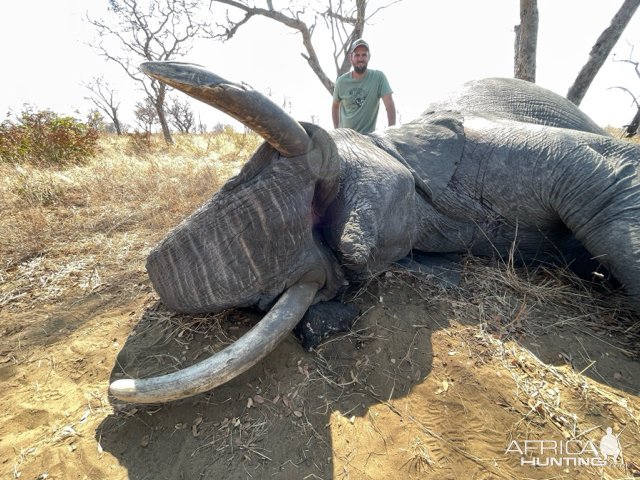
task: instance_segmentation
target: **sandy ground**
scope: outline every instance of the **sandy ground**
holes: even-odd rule
[[[49,305],[23,297],[6,302],[0,314],[0,376],[2,380],[0,426],[0,477],[30,479],[155,479],[264,478],[309,479],[354,478],[627,478],[640,474],[640,369],[637,327],[584,300],[594,318],[584,318],[584,309],[569,305],[547,305],[533,296],[548,280],[541,276],[500,283],[505,271],[473,262],[466,266],[461,290],[444,290],[429,279],[395,271],[386,273],[349,298],[363,312],[350,333],[329,338],[316,352],[304,352],[293,335],[250,371],[211,392],[170,404],[145,406],[121,404],[108,396],[108,383],[117,378],[167,372],[201,359],[239,336],[260,318],[253,312],[232,312],[201,318],[178,316],[162,308],[142,272],[138,284],[105,286],[76,297],[63,297]],[[594,466],[590,445],[598,445],[608,426],[617,436],[623,454],[618,465]],[[559,458],[563,465],[533,467],[529,462],[548,462],[550,457]],[[572,453],[554,451],[573,440]],[[546,440],[547,451],[539,452],[534,440]]]

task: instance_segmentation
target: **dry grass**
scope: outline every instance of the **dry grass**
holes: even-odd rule
[[[640,135],[636,135],[632,137],[626,137],[624,128],[613,127],[609,126],[604,129],[612,136],[616,138],[623,139],[632,143],[636,143],[636,144],[640,143]]]
[[[30,166],[14,166],[0,163],[0,259],[0,307],[10,306],[21,299],[53,301],[71,287],[91,291],[111,284],[143,281],[141,266],[148,250],[170,228],[190,213],[214,192],[228,177],[235,174],[259,142],[259,138],[251,134],[209,134],[201,136],[176,136],[176,145],[168,147],[157,137],[146,138],[145,149],[140,151],[139,139],[135,137],[102,137],[101,154],[86,165],[59,169],[40,169]]]

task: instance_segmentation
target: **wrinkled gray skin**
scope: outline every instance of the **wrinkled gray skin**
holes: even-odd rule
[[[640,307],[640,188],[637,171],[640,146],[613,139],[570,102],[556,94],[523,81],[497,78],[468,83],[462,91],[429,107],[421,117],[410,123],[365,135],[346,129],[327,131],[315,126],[302,125],[310,141],[303,150],[280,148],[284,127],[277,126],[276,140],[267,139],[241,171],[195,213],[171,232],[149,255],[147,269],[155,289],[168,308],[184,312],[207,312],[252,305],[267,309],[287,287],[301,283],[317,285],[315,301],[330,300],[345,281],[381,271],[413,250],[444,253],[507,254],[515,240],[520,255],[560,254],[577,240],[623,284],[635,308]],[[145,72],[219,108],[215,84],[202,69],[186,64],[147,64]],[[253,101],[239,107],[247,125],[265,113],[252,113]],[[291,144],[305,144],[298,136]]]
[[[344,128],[327,132],[317,127],[306,127],[312,140],[308,153],[288,159],[264,143],[236,178],[231,179],[210,201],[173,231],[149,256],[147,268],[155,288],[169,308],[185,312],[209,312],[231,307],[257,305],[266,309],[286,287],[310,278],[322,284],[317,300],[330,300],[344,279],[381,270],[413,249],[429,252],[469,252],[480,255],[507,252],[517,234],[517,246],[524,255],[547,250],[555,252],[574,236],[624,284],[635,303],[640,297],[640,192],[636,170],[640,155],[639,146],[611,138],[566,99],[529,83],[511,79],[489,79],[467,84],[464,93],[429,107],[418,120],[366,136]]]

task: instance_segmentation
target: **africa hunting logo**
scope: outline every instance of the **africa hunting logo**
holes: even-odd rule
[[[526,440],[522,441],[512,440],[505,451],[505,454],[519,455],[520,465],[536,467],[568,466],[579,467],[583,466],[600,467],[612,466],[617,467],[624,467],[620,443],[617,435],[612,434],[612,428],[608,427],[597,447],[593,441],[576,439],[570,440]]]

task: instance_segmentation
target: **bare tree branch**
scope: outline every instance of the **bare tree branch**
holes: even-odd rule
[[[92,93],[91,97],[85,97],[90,100],[98,109],[106,114],[112,122],[117,134],[120,135],[123,133],[121,123],[118,116],[118,113],[120,102],[115,99],[116,93],[102,77],[97,77],[84,86]]]
[[[210,35],[211,25],[207,22],[194,20],[200,1],[194,0],[109,0],[109,8],[112,18],[108,20],[86,18],[95,27],[100,40],[96,48],[104,58],[119,65],[125,73],[141,87],[156,109],[157,116],[167,143],[173,142],[164,111],[164,105],[167,86],[145,76],[138,70],[138,64],[142,61],[162,61],[185,55],[191,50],[193,39]],[[106,40],[114,40],[118,48],[107,45]]]
[[[379,7],[375,10],[367,17],[366,16],[365,22],[367,22],[377,14],[381,11],[392,6],[393,5],[401,2],[403,0],[395,0],[385,5],[383,5]]]
[[[630,95],[637,110],[633,118],[629,124],[623,126],[623,134],[627,137],[632,137],[637,134],[638,130],[640,127],[640,103],[634,93],[628,88],[620,86],[616,86],[609,89],[619,89]],[[629,59],[616,59],[614,54],[611,62],[617,62],[628,63],[634,66],[634,70],[639,80],[640,78],[640,62],[632,60],[634,45],[630,44]]]
[[[195,122],[195,116],[188,101],[181,101],[177,98],[171,98],[171,101],[167,110],[167,113],[170,119],[171,124],[180,132],[185,134],[189,133],[194,126]]]
[[[275,9],[272,1],[267,0],[264,7],[258,7],[246,0],[210,0],[210,8],[215,4],[227,5],[243,13],[242,18],[234,20],[227,15],[225,25],[217,25],[222,31],[211,37],[224,41],[231,39],[251,18],[262,16],[270,19],[296,31],[300,34],[305,51],[301,55],[329,93],[333,95],[334,83],[334,78],[348,71],[350,67],[348,55],[349,47],[354,40],[363,36],[365,23],[381,10],[401,1],[397,0],[392,1],[376,9],[373,14],[366,15],[367,0],[327,0],[327,7],[321,10],[311,12],[304,2],[298,5],[291,1],[289,7],[280,11]],[[334,63],[336,70],[336,75],[330,77],[322,67],[313,42],[313,34],[319,19],[323,19],[330,33],[334,48]]]
[[[615,58],[615,54],[612,58],[612,62],[630,63],[630,64],[634,65],[634,69],[639,79],[640,79],[640,62],[631,60],[632,59],[619,59]]]
[[[627,93],[631,96],[633,102],[637,108],[640,108],[640,104],[637,99],[634,93],[629,89],[625,87],[619,86],[615,86],[613,87],[609,87],[607,90],[619,89]]]

